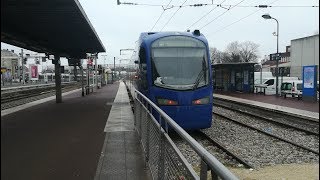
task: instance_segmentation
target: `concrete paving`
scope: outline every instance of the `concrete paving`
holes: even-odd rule
[[[118,180],[116,179],[122,180],[127,179],[134,180],[134,179],[138,180],[151,179],[148,171],[146,167],[138,135],[134,128],[134,117],[129,103],[129,99],[125,85],[123,82],[121,82],[115,99],[112,106],[104,131],[106,132],[106,136],[99,161],[97,170],[95,180],[104,180],[109,179]]]
[[[134,123],[133,119],[134,119],[133,113],[132,113],[129,99],[127,91],[123,82],[121,82],[119,86],[119,90],[118,91],[115,99],[113,103],[111,104],[112,106],[106,125],[104,129],[105,132],[109,132],[128,131],[134,131]]]

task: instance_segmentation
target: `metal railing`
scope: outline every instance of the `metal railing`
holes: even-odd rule
[[[134,121],[136,129],[141,139],[142,146],[145,154],[145,160],[149,167],[153,179],[203,179],[207,180],[208,176],[207,174],[208,170],[211,170],[211,175],[212,179],[228,179],[232,180],[234,179],[239,179],[234,175],[210,153],[204,148],[186,132],[171,118],[155,104],[141,93],[135,90],[134,103]],[[200,177],[182,154],[168,135],[168,126],[174,131],[197,153],[201,160],[200,165]],[[132,85],[129,85],[131,93],[132,91]],[[153,115],[157,113],[157,120]],[[162,128],[160,124],[164,125],[165,129]]]

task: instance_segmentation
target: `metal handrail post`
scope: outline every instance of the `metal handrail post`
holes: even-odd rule
[[[149,156],[150,150],[150,122],[148,119],[147,123],[146,142],[146,162],[149,162],[149,158],[150,154]],[[152,107],[150,110],[150,117],[152,114]]]
[[[160,180],[164,179],[165,172],[164,172],[165,170],[164,165],[165,159],[164,161],[165,145],[164,141],[165,135],[164,137],[164,132],[161,131],[161,128],[159,131],[160,135],[159,146],[159,157],[158,174],[158,179]]]

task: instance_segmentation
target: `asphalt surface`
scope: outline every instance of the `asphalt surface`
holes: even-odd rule
[[[56,104],[55,100],[26,109],[6,116],[2,117],[1,122],[1,179],[4,180],[68,180],[86,180],[93,179],[95,174],[98,162],[105,136],[104,129],[111,107],[107,103],[111,104],[115,97],[120,83],[108,85],[85,97],[81,97],[81,92],[74,93],[63,97],[63,103]]]

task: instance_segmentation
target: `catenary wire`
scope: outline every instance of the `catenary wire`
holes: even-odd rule
[[[190,28],[196,24],[201,20],[208,15],[217,8],[219,7],[218,5],[216,6],[207,13],[200,18],[187,28],[186,30],[190,29]],[[223,0],[220,4],[221,7],[221,5],[222,3],[226,1],[227,0]]]
[[[241,18],[236,21],[234,21],[234,22],[223,27],[219,29],[211,34],[207,35],[207,37],[218,32],[223,31],[223,30],[228,28],[228,27],[233,25],[233,24],[237,23],[250,16],[262,10],[263,9],[259,9]],[[274,1],[268,4],[270,5],[280,0],[276,0]]]
[[[160,31],[162,31],[171,20],[175,15],[181,8],[181,6],[183,6],[186,2],[188,0],[185,0],[182,4],[175,12],[169,19],[166,23],[162,28]]]
[[[274,6],[268,5],[237,5],[237,7],[245,7],[250,8],[254,7],[259,8],[278,8],[276,7],[285,8],[291,8],[289,7],[296,8],[312,8],[319,7],[319,5],[278,5]],[[211,3],[200,3],[202,4],[197,4],[179,5],[171,5],[170,8],[178,7],[182,8],[187,7],[195,7],[212,6],[218,6],[222,3],[219,4]],[[120,4],[129,5],[146,6],[162,6],[160,7],[167,6],[164,4],[155,4],[137,3],[131,3],[123,2]],[[232,7],[236,5],[229,4],[225,4],[225,6],[227,6]]]
[[[161,14],[153,26],[150,31],[154,30],[153,29],[161,18],[164,13],[165,12],[172,1],[173,0],[170,0],[170,1],[163,10]]]
[[[235,5],[231,7],[215,18],[200,28],[200,30],[207,26],[213,22],[217,19],[222,16],[226,13],[228,12],[235,7],[243,2],[245,0],[242,0]]]

